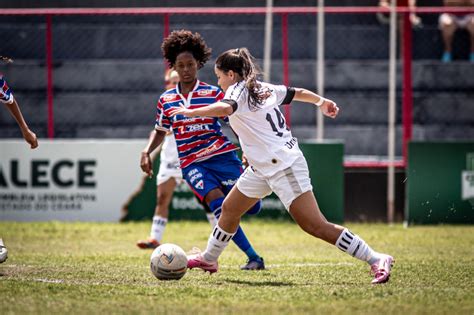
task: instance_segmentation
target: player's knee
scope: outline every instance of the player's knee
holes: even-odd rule
[[[233,209],[233,208],[225,199],[224,202],[222,204],[222,209],[221,216],[225,216],[229,218],[229,217],[236,218],[241,216],[235,211],[237,209]]]
[[[442,14],[439,19],[439,24],[441,28],[445,28],[452,27],[454,26],[454,22],[452,17],[448,14]]]
[[[256,204],[247,211],[246,214],[253,215],[257,214],[261,211],[262,207],[262,202],[260,199]]]

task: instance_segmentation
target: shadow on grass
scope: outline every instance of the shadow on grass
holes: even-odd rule
[[[256,287],[265,286],[283,287],[288,286],[293,286],[296,285],[292,282],[283,282],[265,281],[261,282],[261,281],[256,282],[243,280],[239,280],[227,279],[224,281],[231,283],[243,285],[254,286]]]

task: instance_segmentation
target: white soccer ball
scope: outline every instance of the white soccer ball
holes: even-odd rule
[[[152,272],[155,277],[161,280],[178,280],[183,277],[187,270],[187,262],[188,262],[186,254],[183,249],[178,246],[174,244],[162,244],[154,250],[151,256],[150,268]]]
[[[0,263],[1,263],[5,262],[8,257],[8,251],[6,247],[5,247],[2,239],[0,237]]]

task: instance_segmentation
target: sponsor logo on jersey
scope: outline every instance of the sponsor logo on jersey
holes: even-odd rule
[[[196,168],[193,169],[188,172],[188,176],[190,177],[195,174],[198,173],[199,170]]]
[[[191,177],[190,178],[190,182],[191,184],[195,182],[198,179],[203,177],[204,176],[200,173],[198,173],[196,174]]]
[[[217,150],[218,148],[216,144],[213,144],[213,145],[206,149],[200,153],[196,155],[197,158],[208,155],[208,154],[213,152]]]
[[[186,132],[192,132],[206,130],[210,130],[210,129],[209,125],[199,124],[195,124],[197,125],[190,125],[186,126],[187,128]]]
[[[176,98],[176,94],[167,94],[163,96],[163,100],[166,102],[168,102],[175,99]]]
[[[286,142],[285,144],[287,148],[292,149],[295,145],[297,142],[297,140],[294,136],[291,140]]]
[[[196,184],[195,187],[202,190],[203,188],[204,190],[204,184],[203,180],[199,180]]]
[[[199,90],[198,93],[199,96],[205,96],[210,95],[212,94],[212,90],[208,90],[204,89],[203,90]]]
[[[222,181],[221,184],[225,186],[234,186],[237,181],[237,179],[227,179],[229,180]]]

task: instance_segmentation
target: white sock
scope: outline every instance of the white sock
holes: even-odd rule
[[[213,213],[206,213],[207,218],[212,227],[215,227],[217,224],[217,219],[214,215]]]
[[[207,247],[203,254],[204,259],[208,261],[217,261],[218,258],[227,246],[235,233],[230,233],[226,232],[220,228],[218,224],[214,228],[209,237]]]
[[[341,250],[363,261],[373,264],[381,258],[379,253],[375,252],[366,242],[357,235],[350,232],[346,227],[340,235],[335,245]]]
[[[153,222],[152,224],[150,236],[159,242],[161,242],[162,237],[168,220],[169,219],[156,215],[153,218]]]

